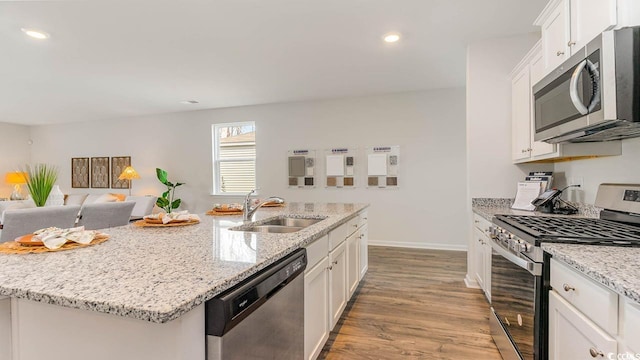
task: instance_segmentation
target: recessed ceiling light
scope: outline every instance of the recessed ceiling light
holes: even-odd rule
[[[398,41],[400,38],[400,34],[398,33],[387,33],[389,34],[385,34],[383,38],[385,42],[389,43],[393,43]]]
[[[198,104],[199,102],[195,100],[184,100],[179,102],[182,104]]]
[[[27,35],[33,38],[42,40],[45,39],[49,38],[50,36],[49,34],[43,31],[35,29],[23,28],[21,28],[21,31],[25,33]]]

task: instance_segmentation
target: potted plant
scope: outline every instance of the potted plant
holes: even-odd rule
[[[167,187],[167,191],[164,192],[161,197],[157,199],[156,205],[164,210],[168,213],[171,213],[173,209],[177,209],[181,203],[181,199],[175,199],[175,188],[185,184],[179,182],[175,183],[169,182],[167,178],[168,174],[165,170],[156,167],[156,172],[158,180]]]
[[[57,180],[58,174],[58,169],[54,166],[43,164],[37,164],[35,165],[26,165],[25,170],[22,172],[26,174],[25,179],[26,183],[32,198],[36,206],[40,207],[44,206],[53,187]]]

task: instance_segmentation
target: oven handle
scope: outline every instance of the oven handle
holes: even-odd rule
[[[492,249],[498,253],[501,256],[505,258],[512,263],[526,270],[535,276],[542,276],[542,265],[519,257],[516,255],[506,250],[499,244],[494,240],[492,238],[491,245]]]

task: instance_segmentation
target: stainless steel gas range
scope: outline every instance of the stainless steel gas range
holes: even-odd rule
[[[548,358],[547,349],[547,331],[549,272],[549,256],[544,254],[540,246],[542,242],[555,242],[615,246],[640,246],[640,184],[600,184],[595,205],[606,209],[600,212],[600,218],[586,218],[557,216],[496,215],[492,221],[495,225],[491,227],[492,263],[491,284],[492,304],[490,320],[492,336],[502,355],[504,360],[543,360]]]

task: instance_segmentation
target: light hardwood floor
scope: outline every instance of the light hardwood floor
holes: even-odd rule
[[[413,358],[434,359],[448,359],[501,360],[500,356],[489,334],[489,305],[480,290],[466,288],[463,280],[466,272],[466,252],[395,248],[370,246],[369,251],[369,270],[320,355],[318,359],[409,359]]]

